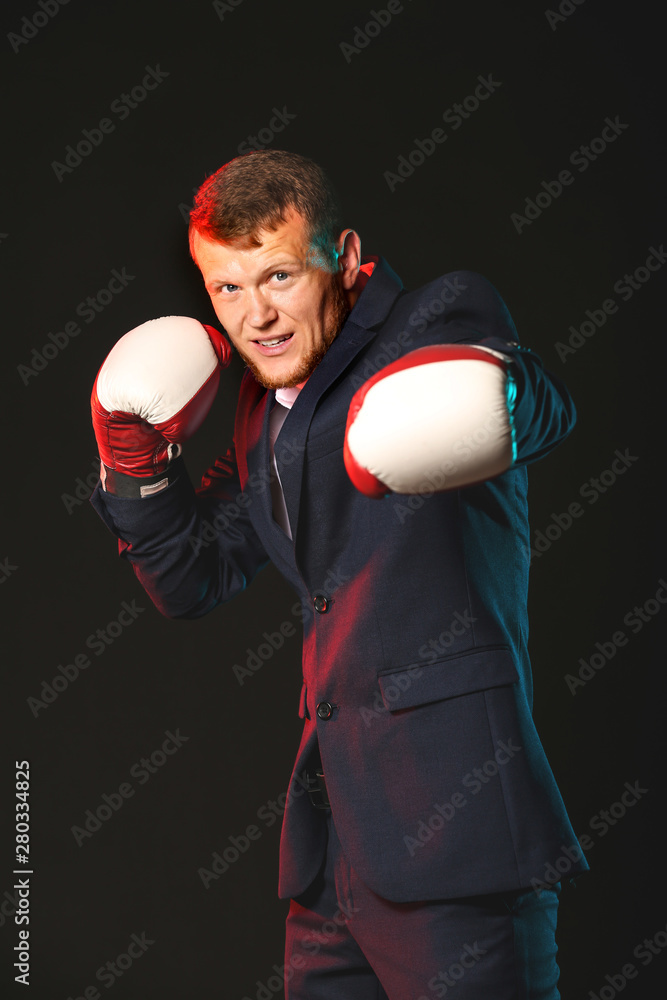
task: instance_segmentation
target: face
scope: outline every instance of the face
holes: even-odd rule
[[[258,237],[263,240],[261,247],[244,249],[232,244],[212,241],[196,233],[194,239],[194,254],[217,316],[230,340],[260,383],[270,389],[300,385],[308,378],[339,332],[351,307],[339,272],[331,273],[308,262],[308,244],[305,220],[297,212],[291,212],[275,231],[262,231]]]

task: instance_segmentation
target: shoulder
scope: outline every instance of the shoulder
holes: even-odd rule
[[[405,291],[398,298],[388,320],[381,332],[381,336],[396,336],[396,330],[408,331],[416,339],[414,347],[424,343],[446,342],[466,338],[476,333],[482,336],[496,335],[511,340],[516,340],[516,331],[506,304],[493,283],[476,271],[461,269],[444,273],[415,290]]]
[[[479,273],[471,270],[459,269],[441,275],[422,286],[414,294],[422,300],[440,301],[446,305],[454,305],[460,300],[465,301],[473,298],[495,303],[502,300],[498,291],[490,281]]]
[[[402,291],[395,303],[392,312],[392,318],[402,319],[417,309],[422,315],[425,309],[435,315],[452,311],[452,307],[464,308],[472,303],[478,308],[505,309],[505,303],[493,283],[476,271],[462,269],[457,269],[440,275],[416,289]]]

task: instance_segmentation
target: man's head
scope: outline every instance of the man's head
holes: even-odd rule
[[[320,167],[304,156],[279,150],[263,150],[235,158],[206,180],[198,192],[190,218],[190,247],[193,258],[200,269],[218,319],[237,350],[260,383],[270,388],[299,385],[310,375],[336,337],[359,294],[360,240],[353,230],[340,231],[340,214],[335,193]]]

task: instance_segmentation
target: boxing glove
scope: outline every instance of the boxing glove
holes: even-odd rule
[[[395,361],[374,375],[357,391],[349,406],[344,449],[344,461],[349,476],[356,488],[369,497],[380,498],[391,492],[402,494],[422,494],[455,489],[491,478],[509,469],[516,456],[512,422],[515,384],[509,373],[511,362],[505,355],[485,347],[460,344],[450,344],[420,348]]]
[[[160,479],[174,457],[180,454],[181,443],[193,435],[210,409],[218,387],[221,368],[227,367],[231,358],[231,346],[217,330],[189,317],[171,316],[148,321],[128,332],[116,343],[98,372],[91,396],[92,419],[101,461],[101,482],[106,491],[124,496],[147,496],[168,485],[168,478]],[[142,486],[126,477],[144,481]]]

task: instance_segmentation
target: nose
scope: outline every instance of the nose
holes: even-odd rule
[[[249,289],[246,307],[246,321],[248,325],[254,329],[264,329],[278,318],[278,312],[268,296],[264,292],[259,289]]]

